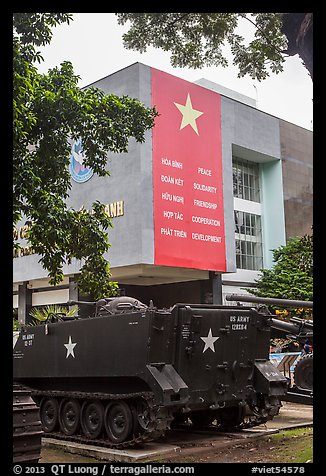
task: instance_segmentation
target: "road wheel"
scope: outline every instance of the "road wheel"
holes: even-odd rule
[[[58,425],[59,421],[58,414],[59,416],[59,407],[57,399],[48,398],[44,398],[41,402],[40,407],[40,417],[43,429],[47,433],[55,431]]]
[[[80,424],[80,405],[78,401],[73,399],[66,399],[61,402],[59,413],[60,415],[60,427],[64,434],[69,435],[69,436],[75,434],[79,428]]]
[[[295,367],[294,372],[294,382],[296,386],[300,389],[308,390],[313,391],[313,354],[311,353],[303,356],[298,362]]]
[[[110,440],[115,443],[121,443],[127,440],[132,430],[133,424],[133,417],[130,408],[126,402],[122,401],[116,401],[108,404],[105,411],[104,423],[107,434]]]
[[[99,437],[102,432],[104,425],[104,408],[102,403],[94,401],[85,401],[82,406],[81,413],[81,425],[83,432],[85,436],[91,439],[95,439]]]

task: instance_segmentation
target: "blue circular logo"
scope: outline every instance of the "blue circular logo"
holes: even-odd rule
[[[71,151],[69,169],[70,173],[72,177],[76,182],[81,183],[85,182],[90,179],[93,175],[93,169],[82,164],[84,163],[85,157],[82,146],[82,142],[80,138],[73,143]]]

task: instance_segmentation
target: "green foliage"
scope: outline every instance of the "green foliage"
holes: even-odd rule
[[[144,53],[149,45],[171,52],[171,62],[172,66],[199,68],[213,65],[227,67],[228,62],[222,49],[227,43],[230,47],[233,57],[233,62],[239,69],[239,78],[247,74],[258,80],[266,79],[270,71],[277,73],[283,71],[284,53],[286,46],[286,37],[281,33],[282,21],[282,14],[276,13],[223,13],[116,13],[120,25],[130,21],[131,25],[128,32],[123,35],[125,48],[134,49]],[[254,39],[246,45],[245,39],[236,33],[239,19],[243,18],[255,25]]]
[[[157,114],[155,108],[147,108],[138,100],[127,96],[119,97],[94,88],[82,90],[78,87],[78,77],[74,74],[71,62],[65,62],[43,74],[38,73],[34,63],[43,61],[35,46],[49,44],[52,36],[52,27],[71,20],[72,15],[64,13],[14,13],[13,18],[14,31],[13,40],[13,224],[23,219],[30,228],[27,238],[35,252],[41,256],[40,261],[49,274],[51,284],[58,284],[63,278],[63,265],[71,263],[72,258],[85,261],[80,274],[80,290],[85,293],[92,293],[94,298],[115,294],[117,284],[110,281],[111,276],[108,261],[103,257],[110,247],[107,232],[112,223],[105,213],[103,205],[97,202],[92,205],[93,213],[68,208],[65,201],[69,195],[71,180],[68,168],[71,141],[81,138],[86,159],[83,164],[90,167],[100,176],[110,175],[106,168],[108,152],[127,152],[130,138],[144,143],[146,130],[152,128]]]
[[[19,321],[17,321],[19,320],[14,318],[13,321],[13,331],[19,331],[21,327],[21,325]]]
[[[42,307],[35,307],[31,309],[29,315],[34,318],[30,325],[38,325],[53,315],[59,314],[63,314],[68,317],[72,317],[76,315],[78,309],[77,305],[69,309],[65,306],[55,305],[49,305]]]
[[[287,244],[278,248],[273,251],[273,261],[275,263],[271,269],[262,269],[260,278],[256,280],[256,287],[252,288],[246,288],[250,293],[256,296],[263,297],[311,301],[313,300],[313,235],[305,235],[302,237],[295,237],[289,240]],[[300,311],[302,318],[304,314],[309,314],[309,310],[297,310],[296,316]],[[284,309],[279,312],[284,314]]]
[[[13,331],[19,331],[21,327],[21,325],[18,319],[18,310],[17,308],[13,308]]]
[[[275,454],[273,462],[289,462],[304,463],[313,462],[314,449],[313,438],[313,427],[305,427],[281,430],[277,433],[269,435],[270,441],[270,445],[277,447],[277,452],[273,453],[269,453]]]

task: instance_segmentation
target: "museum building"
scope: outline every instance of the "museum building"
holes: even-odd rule
[[[289,238],[311,233],[312,225],[313,166],[312,157],[312,132],[259,110],[254,100],[205,79],[190,82],[140,63],[135,63],[88,86],[102,89],[106,93],[136,97],[148,107],[155,106],[159,113],[153,129],[146,132],[146,141],[141,144],[132,139],[127,153],[109,153],[107,166],[111,176],[99,177],[83,164],[83,153],[80,141],[72,143],[69,169],[72,185],[67,205],[77,209],[83,206],[90,211],[96,199],[104,204],[113,224],[109,232],[110,247],[107,257],[110,263],[113,280],[119,283],[120,293],[134,297],[147,304],[151,298],[157,307],[168,307],[177,302],[205,303],[225,301],[225,295],[231,293],[246,294],[243,288],[254,285],[261,269],[271,267],[273,263],[272,250],[286,243]],[[26,226],[22,221],[14,230],[14,237],[20,241],[22,248],[13,258],[13,307],[18,309],[19,322],[27,322],[30,308],[49,304],[62,304],[81,298],[76,281],[81,265],[77,260],[64,267],[64,280],[59,286],[49,286],[47,273],[39,263],[39,258],[25,240]]]

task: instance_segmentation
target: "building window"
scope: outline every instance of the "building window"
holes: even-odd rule
[[[237,210],[234,212],[235,224],[235,233],[236,255],[236,267],[242,269],[259,270],[263,267],[262,244],[261,221],[261,216]]]
[[[256,202],[260,202],[259,175],[259,165],[256,163],[250,162],[246,160],[235,157],[233,157],[233,191],[234,197]]]

